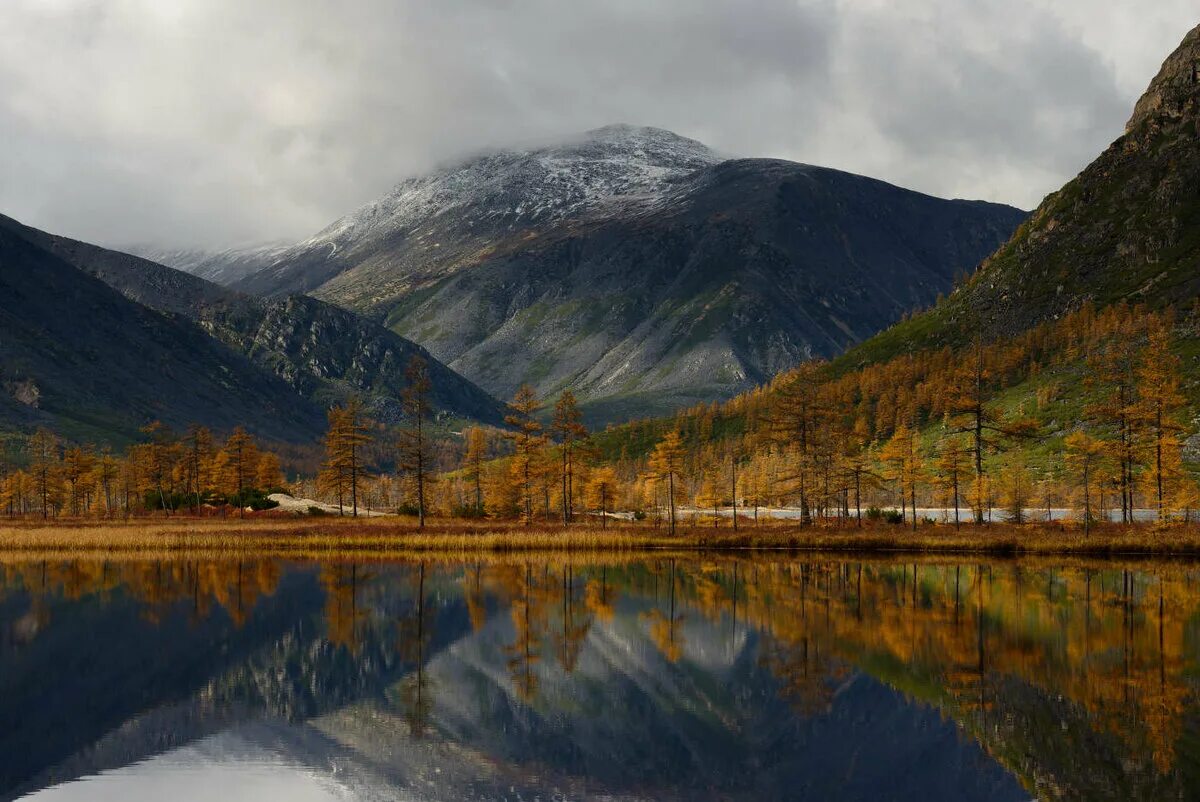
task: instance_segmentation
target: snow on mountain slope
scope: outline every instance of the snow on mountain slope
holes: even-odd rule
[[[558,223],[608,216],[629,205],[644,206],[662,198],[675,183],[698,170],[719,163],[722,158],[699,142],[656,128],[615,125],[590,131],[566,143],[542,148],[494,151],[400,183],[388,194],[339,219],[313,237],[278,255],[272,264],[236,283],[241,289],[265,295],[314,291],[329,282],[320,297],[363,311],[375,309],[409,290],[417,289],[503,247],[508,240],[526,241]]]
[[[228,286],[262,269],[278,260],[292,247],[291,243],[278,242],[266,244],[218,250],[165,248],[147,244],[136,244],[122,247],[118,250],[188,273],[215,283]]]
[[[453,215],[467,225],[487,219],[507,219],[511,224],[549,222],[584,215],[615,201],[644,200],[659,196],[677,179],[722,160],[704,145],[661,129],[615,125],[587,132],[579,140],[555,147],[522,151],[497,151],[424,176],[403,181],[385,197],[354,211],[304,243],[300,247],[330,246],[332,250],[353,249],[363,238],[406,232],[419,238],[430,232],[418,230],[423,222],[444,215]]]

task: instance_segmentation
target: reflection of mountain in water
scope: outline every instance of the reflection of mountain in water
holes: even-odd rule
[[[223,567],[239,590],[221,606],[207,607],[211,600],[182,593],[201,584],[189,568],[173,566],[151,570],[148,590],[136,576],[127,586],[74,600],[52,592],[35,598],[24,592],[0,597],[0,620],[21,622],[33,618],[43,621],[34,637],[0,644],[0,721],[20,723],[0,728],[0,799],[12,798],[35,788],[125,765],[208,736],[240,722],[268,718],[297,722],[383,691],[406,674],[412,665],[398,652],[386,613],[402,616],[406,603],[400,583],[383,583],[376,588],[376,615],[361,617],[354,628],[354,645],[333,645],[322,617],[329,599],[312,570],[287,571],[264,595],[252,593],[254,566]],[[456,602],[440,610],[446,639],[455,637],[453,622],[465,627],[465,615]]]
[[[1189,581],[1107,573],[921,568],[879,564],[862,571],[838,564],[750,563],[686,565],[663,561],[601,570],[502,565],[459,569],[401,566],[151,565],[120,570],[52,567],[49,581],[30,570],[19,582],[0,574],[0,720],[19,723],[0,732],[0,798],[123,766],[108,782],[129,782],[151,768],[129,765],[160,754],[169,766],[200,760],[211,772],[259,762],[332,793],[362,799],[450,799],[548,796],[556,791],[583,798],[1023,799],[1033,793],[1074,798],[1176,798],[1195,785],[1195,725],[1186,651],[1196,599]],[[1117,718],[1123,697],[1144,717],[1163,707],[1153,753],[1129,751],[1144,738],[1142,724]]]
[[[878,799],[883,788],[895,799],[1024,799],[1018,784],[931,708],[913,704],[865,675],[855,675],[838,687],[826,712],[803,718],[779,700],[777,683],[757,661],[757,637],[730,622],[690,618],[681,625],[682,655],[671,663],[648,635],[646,602],[629,600],[619,605],[612,623],[593,623],[571,675],[550,660],[538,663],[538,693],[530,704],[523,703],[506,667],[506,650],[518,633],[506,615],[493,618],[481,631],[452,645],[431,661],[426,672],[436,699],[431,717],[436,741],[471,750],[480,759],[507,767],[502,784],[536,777],[559,788],[590,792],[649,798]],[[372,704],[321,719],[315,726],[353,749],[380,774],[412,746],[392,707]]]

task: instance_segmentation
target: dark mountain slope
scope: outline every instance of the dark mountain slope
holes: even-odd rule
[[[0,216],[0,225],[54,254],[146,307],[197,322],[204,330],[283,381],[305,397],[325,406],[351,393],[366,393],[373,401],[374,413],[386,422],[399,421],[399,395],[407,383],[403,375],[412,355],[422,355],[428,362],[434,387],[432,400],[436,409],[453,417],[497,423],[502,419],[502,406],[482,390],[445,367],[423,349],[388,330],[350,312],[309,297],[298,296],[266,300],[250,297],[191,275],[133,256],[42,232]]]
[[[1049,196],[1005,246],[983,264],[971,280],[932,311],[904,323],[847,356],[848,361],[859,363],[885,358],[912,347],[958,342],[981,330],[988,336],[1006,336],[1091,302],[1101,306],[1120,300],[1160,307],[1193,302],[1200,290],[1200,29],[1196,27],[1167,60],[1136,107],[1124,134],[1061,190]]]
[[[656,129],[613,126],[557,147],[492,154],[399,185],[391,194],[339,221],[237,286],[267,294],[304,290],[344,307],[383,317],[389,327],[427,347],[436,356],[498,396],[508,396],[522,382],[532,383],[545,396],[570,387],[588,402],[594,419],[611,420],[729,396],[811,355],[832,356],[934,300],[1008,237],[1024,216],[1018,209],[984,203],[940,200],[851,174],[775,160],[724,160],[699,143]]]
[[[848,174],[784,162],[751,160],[727,162],[699,173],[677,188],[662,207],[547,234],[531,245],[459,272],[393,312],[390,323],[502,397],[527,380],[546,393],[573,388],[603,420],[727,397],[811,356],[833,356],[900,318],[906,311],[930,303],[952,284],[955,274],[976,262],[1019,221],[1020,212],[998,215],[995,207],[942,201]]]
[[[0,225],[0,387],[5,401],[0,407],[0,424],[22,428],[47,422],[66,435],[82,439],[119,440],[137,437],[139,427],[156,419],[178,427],[196,421],[226,431],[239,424],[272,440],[306,441],[318,436],[324,422],[318,408],[186,319],[167,316],[130,301],[115,290]]]

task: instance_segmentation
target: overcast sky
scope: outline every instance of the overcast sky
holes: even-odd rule
[[[479,148],[566,135],[616,122],[662,126],[734,155],[781,157],[863,173],[936,195],[990,199],[1032,208],[1119,135],[1135,101],[1163,61],[1200,17],[1192,0],[485,0],[0,0],[0,212],[41,228],[105,244],[148,242],[188,247],[304,238],[407,176]]]

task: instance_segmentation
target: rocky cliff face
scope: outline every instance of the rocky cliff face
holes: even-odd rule
[[[1200,130],[1200,26],[1189,33],[1179,48],[1168,58],[1135,109],[1125,131],[1100,156],[1060,190],[1048,197],[1006,245],[984,263],[972,280],[929,313],[887,334],[883,342],[868,344],[864,353],[885,357],[919,342],[934,344],[959,340],[981,330],[996,337],[1011,334],[1075,309],[1088,302],[1103,305],[1122,300],[1158,307],[1191,302],[1200,292],[1200,148],[1196,148]]]
[[[940,200],[846,173],[773,160],[725,160],[698,143],[657,129],[614,126],[558,147],[491,154],[398,186],[389,196],[354,213],[236,286],[265,295],[303,290],[338,305],[371,314],[497,396],[506,397],[525,382],[547,397],[569,388],[583,398],[593,423],[666,412],[683,405],[730,396],[809,356],[831,356],[875,333],[915,308],[928,305],[1009,236],[1024,213],[993,204]]]
[[[1177,50],[1169,56],[1143,96],[1139,100],[1126,127],[1127,134],[1135,132],[1144,125],[1167,120],[1180,120],[1187,117],[1195,119],[1198,90],[1200,86],[1200,25],[1188,33]]]

